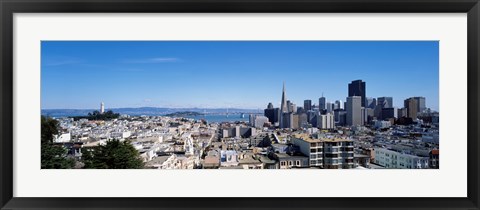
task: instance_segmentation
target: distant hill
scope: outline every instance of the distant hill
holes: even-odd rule
[[[211,109],[205,108],[170,108],[148,107],[140,107],[138,108],[119,108],[105,109],[110,110],[116,113],[124,114],[134,116],[146,115],[149,116],[156,116],[165,115],[177,112],[197,112],[202,114],[205,112],[208,114],[221,114],[227,113],[260,113],[264,110],[253,109],[223,108],[217,108]],[[42,109],[41,114],[46,116],[55,117],[81,116],[86,116],[90,112],[92,112],[97,109]]]
[[[166,114],[166,116],[175,117],[182,117],[193,116],[197,116],[202,115],[202,113],[189,111],[184,111],[180,112],[176,112],[168,114]]]

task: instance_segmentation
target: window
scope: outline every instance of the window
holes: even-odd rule
[[[289,166],[292,166],[293,165],[293,161],[289,161]]]
[[[337,158],[338,156],[338,154],[325,154],[325,157],[328,158]]]
[[[281,166],[285,166],[285,161],[281,161],[280,164]]]
[[[301,165],[299,160],[297,160],[296,163],[297,166],[300,166]]]

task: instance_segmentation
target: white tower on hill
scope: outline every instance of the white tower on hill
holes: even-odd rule
[[[104,104],[105,103],[101,102],[100,107],[100,113],[103,114],[105,110],[104,109]]]

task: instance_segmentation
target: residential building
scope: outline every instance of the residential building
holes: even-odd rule
[[[308,163],[309,158],[305,156],[301,155],[292,155],[284,153],[273,153],[273,158],[277,161],[279,170],[280,169],[284,169],[301,168],[308,168],[309,166],[309,161]]]
[[[375,163],[382,166],[386,168],[405,169],[424,169],[429,168],[429,157],[422,157],[401,152],[402,151],[396,151],[391,149],[376,147],[375,150]]]
[[[349,169],[354,168],[354,148],[353,141],[349,139],[335,138],[323,138],[323,167],[326,169]]]
[[[297,135],[292,138],[292,143],[297,146],[298,146],[301,153],[309,158],[309,166],[312,167],[323,167],[323,142],[319,139],[314,139],[310,137],[307,135]]]
[[[437,149],[433,149],[435,150],[431,150],[429,154],[429,164],[430,168],[439,169],[439,150]]]

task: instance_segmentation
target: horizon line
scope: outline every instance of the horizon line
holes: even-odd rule
[[[210,108],[196,107],[163,107],[147,106],[143,106],[141,107],[119,107],[105,108],[105,110],[112,109],[124,109],[131,108],[135,109],[146,108],[155,108],[174,109],[244,109],[251,110],[266,109],[264,108],[247,108],[227,107]],[[57,110],[61,109],[68,110],[99,110],[99,108],[41,108],[41,110]]]

